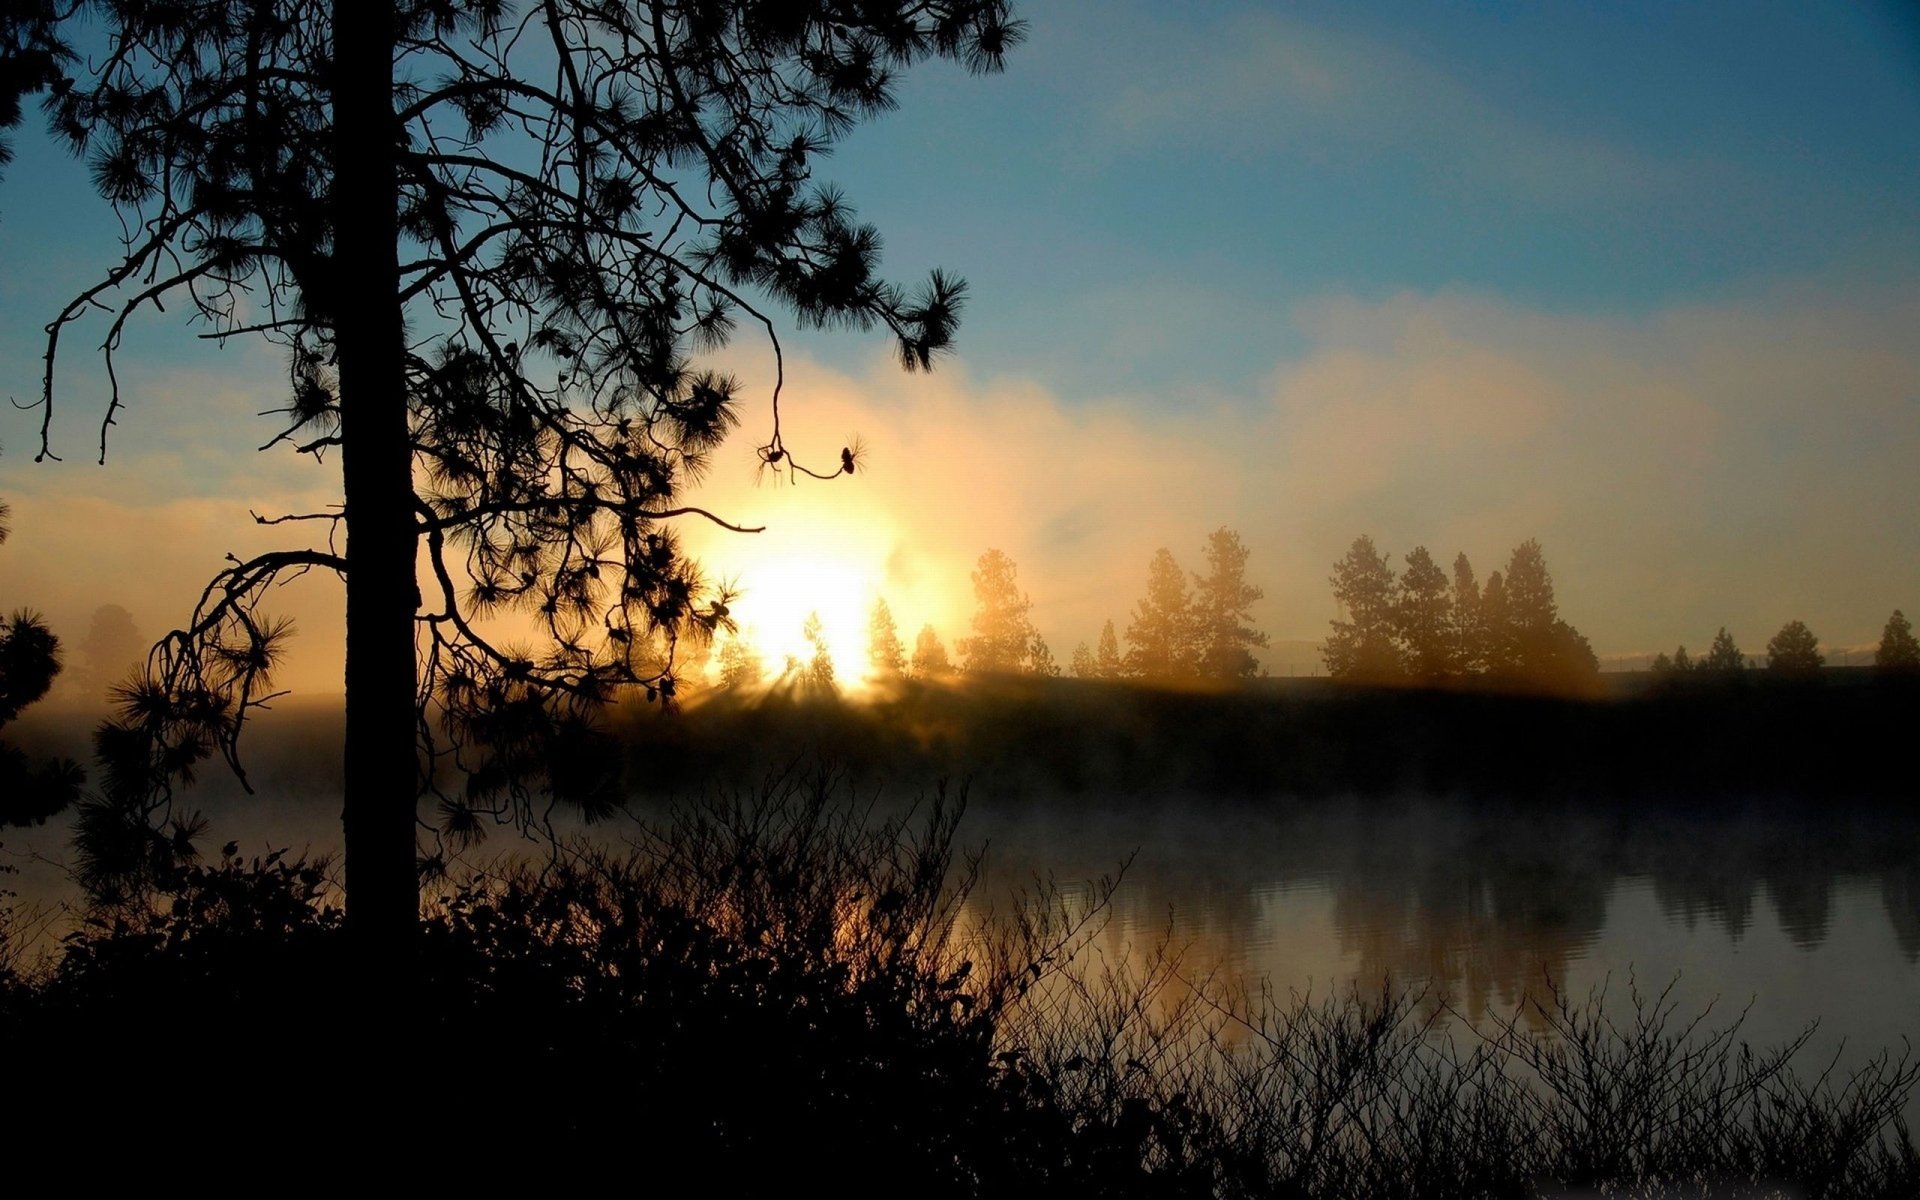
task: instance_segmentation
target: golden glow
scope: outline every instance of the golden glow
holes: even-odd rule
[[[783,493],[766,519],[767,533],[729,536],[708,542],[699,553],[710,577],[735,584],[741,594],[732,609],[742,635],[762,657],[767,681],[777,681],[790,657],[803,667],[815,654],[803,631],[810,615],[818,614],[841,691],[861,691],[870,681],[870,619],[877,599],[886,598],[907,651],[922,623],[934,622],[945,638],[951,636],[943,623],[951,605],[946,597],[901,569],[904,534],[885,510],[876,508],[855,481],[838,481]]]
[[[789,657],[805,665],[815,652],[802,633],[809,614],[818,613],[838,682],[844,687],[856,684],[867,671],[868,619],[874,599],[881,591],[881,570],[870,557],[855,550],[825,549],[816,557],[789,548],[742,569],[739,582],[743,590],[735,611],[745,635],[762,656],[769,678],[783,672]]]

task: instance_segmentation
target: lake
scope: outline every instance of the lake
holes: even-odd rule
[[[1323,996],[1387,984],[1419,988],[1453,1020],[1482,1023],[1507,1014],[1550,982],[1578,998],[1605,984],[1620,999],[1631,981],[1650,993],[1671,985],[1683,1016],[1714,1003],[1714,1025],[1746,1013],[1743,1036],[1760,1045],[1784,1041],[1818,1022],[1800,1066],[1812,1070],[1836,1053],[1847,1066],[1920,1035],[1920,805],[1886,799],[1699,800],[1650,788],[1643,797],[1488,801],[1466,796],[1379,795],[1257,798],[1139,790],[1113,797],[1034,788],[987,770],[974,785],[959,842],[987,848],[983,898],[1045,873],[1069,886],[1125,869],[1097,946],[1106,954],[1168,937],[1185,950],[1190,971],[1269,981],[1277,992]],[[322,854],[337,847],[338,775],[312,740],[278,744],[257,778],[263,797],[245,798],[215,769],[198,801],[214,822],[206,850],[234,838],[248,855],[278,846]],[[65,832],[55,826],[0,832],[0,859],[20,869],[6,884],[43,908],[69,894],[60,872]],[[503,851],[521,843],[498,834],[487,846]]]

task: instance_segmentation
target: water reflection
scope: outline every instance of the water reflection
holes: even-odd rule
[[[975,806],[970,831],[991,841],[990,859],[1001,881],[1048,869],[1063,877],[1101,874],[1137,850],[1116,903],[1114,945],[1170,929],[1198,957],[1290,987],[1377,986],[1384,980],[1427,985],[1469,1019],[1507,1011],[1549,979],[1577,984],[1630,970],[1653,981],[1682,973],[1701,997],[1769,998],[1805,991],[1810,963],[1837,975],[1820,986],[1874,996],[1881,1042],[1915,1031],[1910,1013],[1920,1011],[1920,818],[1879,808],[1796,813],[1762,807],[1704,813],[1677,806],[1600,804],[1514,807],[1427,800],[1389,803],[1370,799],[1259,808],[1191,802],[1170,810],[1131,805]],[[1767,1003],[1788,1030],[1835,1007],[1811,993],[1801,1006]]]

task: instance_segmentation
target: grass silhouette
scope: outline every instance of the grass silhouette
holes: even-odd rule
[[[788,1190],[811,1178],[853,1195],[1446,1197],[1551,1195],[1570,1187],[1675,1195],[1910,1196],[1920,1184],[1920,1161],[1898,1116],[1920,1068],[1885,1057],[1850,1075],[1795,1073],[1799,1043],[1758,1051],[1739,1042],[1737,1026],[1679,1014],[1667,995],[1543,997],[1490,1034],[1441,1037],[1422,998],[1399,990],[1302,1000],[1198,976],[1170,942],[1106,958],[1088,953],[1113,887],[1036,887],[997,906],[971,895],[977,862],[957,848],[958,807],[937,794],[912,815],[883,820],[821,776],[683,807],[614,854],[604,843],[449,881],[426,909],[414,977],[394,980],[382,1002],[404,1008],[410,1045],[399,1057],[356,1058],[346,945],[325,866],[269,857],[180,867],[146,898],[95,913],[44,969],[6,976],[0,992],[0,1048],[18,1104],[8,1128],[27,1147],[82,1133],[137,1158],[186,1141],[252,1147],[291,1162],[390,1135],[433,1152],[442,1177],[503,1179],[497,1141],[526,1150],[517,1167],[553,1180],[612,1169],[637,1180],[685,1177],[718,1194]],[[393,1102],[378,1113],[340,1111],[343,1080],[378,1071]]]

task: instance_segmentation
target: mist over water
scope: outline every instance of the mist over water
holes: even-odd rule
[[[1920,813],[1902,803],[1722,798],[1709,805],[1651,788],[1642,796],[1494,799],[1468,792],[1301,796],[1147,789],[1125,792],[1033,787],[1005,764],[984,763],[968,782],[960,842],[985,851],[978,903],[1003,903],[1009,891],[1047,875],[1067,885],[1121,873],[1108,922],[1090,951],[1116,958],[1168,940],[1183,952],[1188,975],[1267,982],[1278,994],[1376,993],[1385,985],[1419,988],[1442,1021],[1488,1026],[1554,986],[1579,999],[1598,986],[1619,999],[1668,987],[1685,1015],[1713,1004],[1715,1025],[1745,1014],[1742,1036],[1760,1046],[1784,1042],[1817,1021],[1805,1063],[1856,1066],[1883,1050],[1902,1054],[1920,1008]],[[248,796],[216,764],[187,797],[211,822],[203,852],[237,839],[244,854],[338,855],[341,796],[333,751],[339,713],[317,708],[276,713],[256,731],[248,760],[257,795]],[[74,895],[62,871],[68,830],[60,821],[0,838],[20,903],[56,914]],[[931,800],[931,778],[852,772],[847,793],[883,813]],[[634,795],[627,815],[561,832],[613,843],[669,811],[671,797]],[[501,828],[461,860],[467,865],[547,854],[545,844]],[[78,752],[86,724],[51,713],[23,732],[50,749]]]

